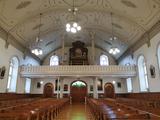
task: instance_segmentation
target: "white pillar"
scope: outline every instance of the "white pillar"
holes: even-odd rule
[[[60,79],[60,77],[58,77],[57,90],[57,100],[59,97],[59,87],[60,83],[59,85]]]
[[[90,34],[91,38],[91,43],[92,55],[91,59],[92,57],[92,63],[94,66],[95,62],[95,39],[94,41],[95,37],[95,32],[91,32]]]
[[[62,59],[62,64],[64,64],[64,57],[65,45],[64,39],[64,35],[63,34],[61,39],[62,41],[62,49],[61,53]]]
[[[60,98],[63,98],[63,79],[61,79],[60,82]]]
[[[94,91],[93,96],[93,97],[97,99],[98,97],[97,84],[97,76],[94,80],[93,78],[93,93]]]

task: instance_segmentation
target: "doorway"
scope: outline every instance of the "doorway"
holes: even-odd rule
[[[105,97],[108,98],[115,98],[115,92],[114,85],[111,83],[106,83],[105,86]]]
[[[52,83],[47,83],[44,85],[44,89],[43,93],[44,97],[48,97],[46,98],[51,97],[53,97],[53,91],[54,93],[53,89],[54,91],[53,87],[54,88]]]
[[[70,93],[71,91],[72,102],[75,103],[79,103],[77,102],[81,103],[84,103],[85,102],[85,98],[87,94],[87,84],[85,82],[81,81],[75,81],[71,83],[71,89]]]

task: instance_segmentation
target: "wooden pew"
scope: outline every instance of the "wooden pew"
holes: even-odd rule
[[[160,118],[160,116],[157,116],[150,113],[144,112],[146,111],[141,111],[132,107],[125,105],[121,104],[117,104],[116,101],[116,100],[107,99],[109,100],[107,101],[108,100],[88,99],[87,102],[88,103],[91,110],[91,113],[95,113],[92,115],[94,115],[96,120],[123,120],[127,119],[130,120],[134,119],[139,120],[149,120],[147,119],[159,120]]]
[[[41,99],[43,100],[38,100],[31,103],[25,104],[20,105],[5,109],[1,110],[0,113],[0,120],[53,120],[53,119],[60,111],[69,101],[68,99],[62,99],[58,100],[52,99]]]

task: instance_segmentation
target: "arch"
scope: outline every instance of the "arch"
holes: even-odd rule
[[[55,66],[59,65],[59,57],[56,55],[54,55],[50,57],[50,66]]]
[[[109,65],[109,61],[108,56],[103,54],[103,55],[100,56],[100,65],[104,66],[108,66]]]
[[[148,91],[149,87],[148,84],[148,80],[147,71],[145,59],[143,55],[140,55],[138,58],[138,63],[137,61],[138,65],[138,71],[139,77],[140,87],[140,91],[145,92],[143,91]]]
[[[75,102],[85,103],[83,102],[85,102],[85,98],[87,95],[87,86],[86,82],[85,82],[81,80],[75,80],[77,81],[73,81],[70,85],[70,92],[72,99],[73,104]]]
[[[44,97],[53,97],[54,89],[54,87],[52,83],[47,83],[44,85],[44,89],[43,93]]]
[[[109,82],[110,83],[106,83],[104,87],[105,89],[105,97],[110,98],[115,98],[115,89],[113,84]]]
[[[9,67],[8,80],[7,87],[7,91],[10,92],[16,92],[17,80],[18,73],[19,61],[18,57],[14,56],[10,59]]]

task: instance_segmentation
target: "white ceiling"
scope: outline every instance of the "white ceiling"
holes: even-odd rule
[[[36,37],[38,33],[39,19],[39,14],[42,13],[41,38],[43,41],[40,46],[44,49],[44,55],[40,56],[42,60],[48,53],[61,46],[61,40],[63,35],[65,35],[65,45],[70,46],[72,41],[79,40],[84,41],[87,45],[91,45],[91,39],[89,35],[90,32],[95,32],[96,34],[95,40],[97,46],[108,51],[111,46],[109,43],[116,45],[120,48],[122,52],[118,55],[114,57],[117,58],[129,47],[136,41],[160,19],[160,0],[75,0],[75,4],[79,10],[78,13],[78,21],[82,27],[82,31],[76,35],[72,35],[65,32],[65,25],[69,19],[70,14],[68,10],[71,6],[73,0],[0,0],[0,26],[14,36],[20,43],[29,48],[34,42]],[[113,23],[114,33],[119,39],[113,43],[108,39],[111,35],[111,20],[110,13],[113,12]]]

